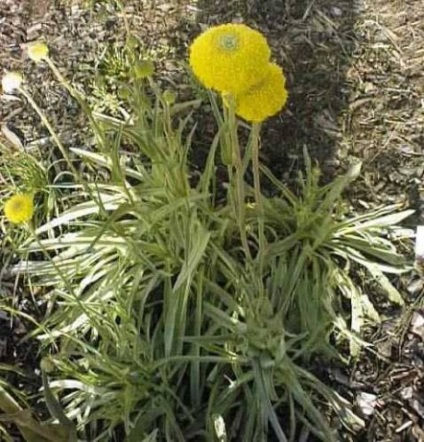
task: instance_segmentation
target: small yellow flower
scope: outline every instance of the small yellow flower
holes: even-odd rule
[[[4,212],[5,216],[11,223],[16,224],[20,224],[24,223],[28,221],[32,218],[34,211],[33,196],[29,194],[16,194],[6,201],[4,208]]]
[[[258,123],[278,113],[285,105],[288,97],[288,93],[285,86],[286,80],[281,67],[274,63],[269,63],[267,70],[268,72],[263,80],[244,93],[236,96],[236,107],[235,111],[237,115],[250,122],[254,122]]]
[[[48,46],[44,43],[40,41],[36,42],[30,43],[27,46],[27,52],[30,59],[37,63],[47,58],[49,54],[49,51]]]
[[[21,86],[23,79],[22,75],[18,72],[7,72],[2,78],[2,87],[3,91],[7,94],[11,94],[12,93]]]
[[[203,33],[195,39],[190,48],[190,65],[194,73],[206,87],[222,92],[236,94],[243,92],[262,80],[266,73],[270,57],[270,49],[265,38],[261,33],[242,24],[226,24],[213,27]]]

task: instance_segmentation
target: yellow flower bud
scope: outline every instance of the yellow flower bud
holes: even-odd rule
[[[36,42],[34,42],[27,45],[27,49],[28,55],[30,59],[37,63],[47,58],[49,54],[49,50],[46,44],[40,41]]]
[[[134,67],[134,75],[136,79],[142,79],[150,77],[154,74],[154,66],[152,61],[148,60],[144,60],[137,63]]]
[[[55,367],[53,363],[49,357],[45,357],[41,360],[40,367],[44,372],[49,373],[53,372]]]
[[[174,104],[176,100],[177,97],[175,92],[170,90],[165,90],[162,95],[162,98],[165,103],[165,104],[169,105],[169,106]]]
[[[22,75],[18,72],[7,72],[2,78],[2,87],[3,91],[7,94],[11,94],[12,93],[21,86],[23,79]]]

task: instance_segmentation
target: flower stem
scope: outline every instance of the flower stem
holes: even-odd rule
[[[260,165],[259,161],[260,137],[260,123],[254,123],[252,126],[251,138],[252,156],[252,167],[254,183],[254,191],[255,199],[258,215],[259,244],[259,250],[263,250],[266,245],[266,241],[264,223],[264,211],[263,202],[260,184]]]
[[[42,122],[48,130],[57,146],[60,150],[64,158],[67,162],[75,177],[79,177],[79,173],[72,163],[68,153],[65,147],[60,140],[57,134],[41,109],[35,101],[27,91],[22,87],[20,87],[19,90],[24,96],[36,112],[42,121]]]
[[[234,103],[232,99],[227,113],[230,129],[229,127],[232,162],[235,168],[235,197],[234,199],[236,216],[239,226],[241,243],[247,258],[251,259],[250,249],[248,244],[245,218],[246,220],[246,202],[245,193],[244,170],[242,157],[241,155],[237,129],[238,128],[236,116],[235,117]]]
[[[102,147],[106,145],[106,141],[104,135],[99,127],[97,122],[92,115],[92,111],[90,107],[81,93],[71,85],[71,84],[60,72],[51,59],[48,56],[45,60],[51,70],[57,79],[62,85],[78,103],[83,111],[87,116],[93,126],[95,133],[101,142]]]

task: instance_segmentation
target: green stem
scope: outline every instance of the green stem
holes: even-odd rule
[[[124,6],[124,5],[122,2],[118,1],[117,3],[120,10],[122,14],[122,18],[123,18],[127,41],[131,35],[131,32],[129,23]]]
[[[47,118],[39,106],[27,91],[22,87],[18,89],[24,96],[39,116],[43,124],[45,125],[69,166],[77,182],[81,184],[87,192],[92,197],[92,193],[90,189],[79,172],[72,163],[67,150],[61,141]],[[92,115],[91,110],[81,95],[67,82],[48,57],[46,60],[49,65],[58,79],[66,88],[69,92],[78,102],[93,124],[100,139],[104,146],[106,141]]]
[[[31,96],[24,88],[20,87],[19,90],[24,96],[36,112],[48,130],[57,146],[60,150],[65,160],[66,160],[74,175],[74,176],[79,177],[79,173],[73,165],[71,160],[65,147],[60,140],[57,134],[46,117],[41,109],[35,101]]]
[[[238,127],[235,112],[233,99],[231,100],[227,115],[228,116],[229,126],[232,161],[235,168],[235,190],[236,192],[234,200],[235,204],[235,210],[240,232],[241,243],[247,258],[251,259],[250,249],[248,243],[246,229],[245,215],[246,209],[245,185],[244,178],[244,171],[243,162],[240,149],[237,130]]]
[[[90,107],[87,103],[85,99],[79,91],[74,88],[71,84],[60,72],[51,59],[48,56],[45,60],[51,70],[57,79],[62,85],[78,103],[84,112],[87,116],[94,128],[97,136],[100,140],[102,146],[106,146],[106,140],[97,122],[94,118]]]
[[[259,244],[259,250],[264,251],[266,244],[265,230],[264,223],[264,212],[263,201],[260,184],[260,164],[259,160],[260,140],[260,123],[254,123],[252,126],[251,138],[252,156],[252,167],[254,182],[254,193],[258,216]]]

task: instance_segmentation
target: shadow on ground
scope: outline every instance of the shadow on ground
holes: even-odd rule
[[[318,161],[324,171],[331,173],[337,163],[337,146],[342,140],[340,121],[347,105],[348,91],[346,84],[346,74],[350,66],[351,56],[355,48],[353,0],[342,0],[335,2],[331,0],[215,0],[198,0],[197,32],[211,25],[233,22],[242,22],[263,32],[271,45],[274,60],[281,64],[286,72],[290,96],[288,106],[282,114],[265,123],[262,136],[264,161],[273,167],[275,173],[282,177],[299,168],[302,160],[303,145],[307,147],[312,157]]]

